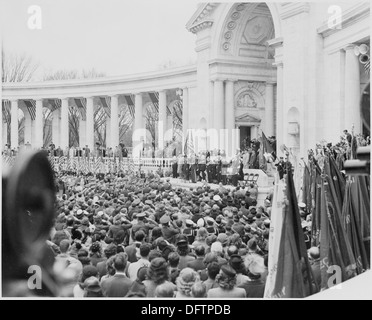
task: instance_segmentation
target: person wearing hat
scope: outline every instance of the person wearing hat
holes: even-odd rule
[[[218,216],[217,216],[215,220],[217,229],[218,229],[218,234],[223,233],[227,232],[225,227],[227,222],[225,218],[224,218],[222,214]]]
[[[179,269],[181,270],[187,267],[187,264],[191,261],[195,259],[195,256],[190,254],[190,248],[188,244],[187,240],[184,236],[180,236],[177,240],[176,244],[177,248],[177,253],[179,254],[180,258],[178,266]]]
[[[215,220],[211,217],[206,217],[206,229],[208,233],[208,235],[214,235],[218,236],[219,232],[218,233],[218,228],[217,228]]]
[[[238,215],[235,215],[233,218],[233,224],[231,225],[231,229],[235,232],[241,236],[245,235],[244,234],[244,225],[241,223]]]
[[[146,218],[146,216],[147,216],[145,212],[140,212],[136,214],[137,223],[133,225],[131,233],[133,239],[136,232],[140,230],[143,230],[147,236],[149,235],[149,231],[158,226],[158,223],[150,219]]]
[[[236,286],[236,279],[237,275],[235,270],[231,266],[226,264],[222,266],[219,273],[216,277],[216,281],[219,286],[218,288],[214,288],[210,289],[207,293],[207,298],[246,298],[246,294],[245,290]]]
[[[162,235],[164,239],[170,243],[175,243],[176,234],[177,236],[180,232],[180,230],[175,228],[171,227],[169,223],[170,223],[170,218],[168,214],[164,214],[160,219],[161,227],[162,231]]]
[[[280,180],[283,179],[285,171],[285,163],[283,157],[280,157],[279,161],[274,165],[278,168],[277,169],[279,176]]]
[[[318,288],[322,287],[321,286],[321,280],[320,261],[320,252],[318,247],[313,246],[308,249],[308,254],[311,266],[312,271],[314,278],[314,280]]]
[[[300,215],[302,219],[306,220],[306,218],[308,214],[307,210],[306,209],[306,204],[302,202],[300,202],[298,203],[299,211]]]
[[[238,253],[238,248],[234,246],[231,247],[235,247],[235,251],[236,253],[230,255],[229,260],[229,265],[235,270],[237,274],[236,285],[238,286],[248,281],[249,281],[249,277],[245,275],[246,271],[244,266],[243,259]]]
[[[111,242],[118,238],[119,233],[123,234],[125,235],[123,240],[124,240],[129,237],[128,236],[129,229],[132,227],[132,223],[131,223],[127,220],[126,220],[120,213],[115,216],[113,222],[115,223],[109,227],[109,230],[107,234],[107,238],[110,239]]]
[[[182,231],[182,235],[185,235],[187,238],[188,244],[192,244],[194,242],[197,230],[196,229],[194,222],[190,219],[186,219],[185,222],[185,226],[186,226]]]
[[[222,214],[221,213],[220,207],[216,204],[213,204],[212,209],[210,215],[213,219],[216,219],[218,215]]]
[[[264,258],[258,255],[247,255],[244,260],[244,264],[247,274],[249,281],[246,281],[237,287],[244,289],[246,294],[246,298],[264,298],[265,282],[261,279],[261,275],[265,272]]]
[[[78,282],[73,289],[73,296],[76,298],[80,298],[84,297],[84,290],[85,286],[84,284],[85,280],[91,277],[97,277],[98,275],[98,270],[95,266],[89,265],[85,266],[84,266]]]
[[[99,280],[97,277],[93,276],[91,276],[85,280],[83,285],[84,287],[84,293],[83,297],[103,297],[103,295]]]

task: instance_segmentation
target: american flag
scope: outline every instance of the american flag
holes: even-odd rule
[[[83,121],[87,120],[86,119],[86,99],[84,98],[74,98],[75,103],[79,111]]]
[[[129,159],[128,167],[128,171],[132,173],[135,171],[135,166],[134,162],[132,158]]]
[[[109,116],[110,118],[111,112],[111,97],[107,96],[105,97],[100,97],[100,99],[102,106],[103,107],[105,112],[108,118]]]
[[[101,173],[102,167],[102,160],[101,158],[97,158],[94,164],[94,173]]]
[[[62,170],[66,170],[67,168],[67,157],[65,156],[61,156],[59,159],[59,169]]]
[[[36,104],[35,100],[24,100],[24,104],[25,103],[30,115],[32,120],[35,120],[36,116]]]
[[[13,166],[15,161],[15,157],[9,156],[3,156],[2,159],[3,163],[9,166],[10,167],[12,167]]]
[[[11,118],[11,102],[8,100],[3,100],[2,103],[2,111],[6,122],[8,126],[10,126]]]
[[[59,99],[48,99],[48,101],[51,107],[51,112],[53,112],[61,107],[61,100]]]
[[[77,165],[76,160],[75,158],[70,158],[68,162],[68,170],[73,171],[75,171],[77,169]]]
[[[189,131],[186,137],[185,143],[184,146],[184,153],[189,156],[191,154],[195,153],[194,144],[192,133],[192,131]]]
[[[135,113],[134,102],[133,103],[134,99],[134,95],[125,95],[124,97],[127,103],[129,111],[132,117],[134,117]]]
[[[149,92],[148,94],[152,103],[155,108],[156,112],[159,112],[159,93],[157,92]],[[167,116],[171,115],[172,114],[170,109],[168,105],[166,107],[167,112]]]

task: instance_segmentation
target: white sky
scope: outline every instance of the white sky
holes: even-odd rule
[[[39,74],[51,69],[55,70],[64,69],[90,69],[94,67],[97,71],[104,72],[108,75],[120,75],[148,71],[158,69],[160,65],[170,60],[180,65],[185,65],[196,59],[195,46],[196,36],[185,28],[186,24],[196,10],[199,1],[193,0],[93,0],[0,0],[0,19],[2,34],[2,41],[5,52],[25,53],[30,54],[40,65]],[[31,15],[27,9],[32,5],[40,6],[42,14],[42,30],[32,30],[28,28],[28,21]]]

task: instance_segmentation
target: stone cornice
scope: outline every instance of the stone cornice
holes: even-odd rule
[[[214,21],[211,19],[207,19],[209,20],[204,20],[197,23],[192,26],[189,30],[190,31],[195,34],[202,30],[209,28],[212,26]]]
[[[195,33],[203,29],[210,27],[213,23],[213,18],[206,18],[211,16],[210,15],[215,8],[220,4],[218,3],[203,3],[205,4],[200,4],[198,8],[194,14],[190,19],[186,25],[187,30],[191,31],[189,32]],[[212,23],[212,24],[209,24],[208,21]],[[205,25],[204,22],[208,22]]]
[[[260,67],[261,68],[267,66],[268,63],[273,63],[274,59],[251,58],[249,58],[245,57],[245,59],[244,60],[240,59],[228,59],[230,60],[222,59],[218,59],[220,58],[209,60],[208,62],[210,66],[211,67],[217,65],[226,65],[247,67],[248,66]]]
[[[303,13],[308,13],[310,10],[310,4],[306,2],[300,3],[302,2],[291,2],[287,3],[283,3],[281,7],[281,9],[280,18],[284,20],[296,15]]]
[[[337,26],[330,27],[327,20],[324,24],[317,29],[318,34],[320,34],[324,37],[326,37],[339,31],[340,31],[364,18],[370,18],[370,6],[369,2],[364,2],[357,5],[347,10],[342,14],[341,21],[341,28],[337,30]]]
[[[85,97],[90,96],[92,97],[105,95],[124,94],[129,94],[135,92],[142,92],[155,91],[165,89],[171,89],[182,86],[191,86],[195,85],[196,79],[196,65],[193,66],[181,67],[133,75],[109,77],[90,79],[65,80],[38,82],[6,83],[2,83],[2,91],[3,99],[46,99],[62,97]]]

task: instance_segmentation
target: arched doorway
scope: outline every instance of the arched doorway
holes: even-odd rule
[[[216,70],[216,78],[223,77],[227,78],[224,83],[225,113],[225,128],[232,132],[238,128],[239,143],[233,149],[241,145],[242,139],[246,139],[253,135],[257,138],[261,136],[263,131],[268,137],[276,134],[276,89],[277,79],[275,61],[275,50],[268,45],[269,41],[280,35],[280,23],[277,6],[273,4],[254,2],[256,3],[241,3],[227,4],[221,9],[223,17],[216,28],[215,39],[216,44],[211,51],[219,60],[212,65],[212,71]],[[228,144],[233,145],[235,135],[231,132]]]

